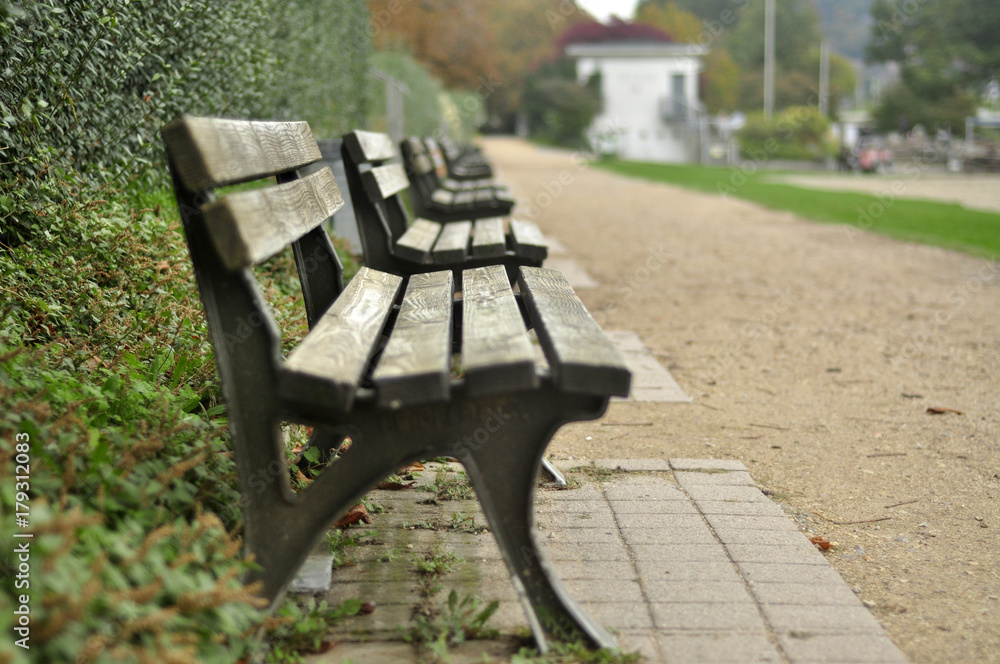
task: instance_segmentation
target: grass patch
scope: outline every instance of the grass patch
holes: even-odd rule
[[[739,168],[711,167],[696,165],[659,164],[611,160],[596,162],[599,167],[623,175],[672,184],[705,192],[741,198],[773,209],[791,212],[810,220],[828,223],[842,224],[903,240],[938,246],[996,260],[1000,255],[1000,214],[968,209],[956,204],[900,198],[889,195],[881,196],[853,192],[810,190],[791,185],[767,181],[775,172],[746,174]],[[904,172],[899,175],[899,181],[917,181],[917,176]]]

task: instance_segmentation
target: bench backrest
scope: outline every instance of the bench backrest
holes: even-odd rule
[[[391,138],[386,134],[356,130],[344,135],[341,150],[360,236],[368,263],[375,265],[386,265],[390,263],[393,252],[393,243],[405,234],[412,220],[401,195],[410,188],[410,182],[400,161],[400,155]]]
[[[250,268],[292,245],[294,252],[310,325],[314,323],[343,289],[341,265],[323,224],[345,203],[329,167],[299,178],[298,169],[322,159],[307,122],[260,122],[183,116],[161,129],[185,234],[191,256],[231,420],[244,423],[242,416],[262,402],[277,404],[274,391],[281,350],[281,336]],[[217,189],[274,176],[276,185],[218,195]]]

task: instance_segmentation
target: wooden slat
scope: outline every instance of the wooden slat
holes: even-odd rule
[[[395,250],[396,255],[403,258],[421,263],[430,262],[431,252],[442,229],[442,224],[417,218],[395,245]]]
[[[466,261],[472,228],[472,221],[446,223],[435,245],[433,251],[434,261],[438,263],[453,263]]]
[[[452,205],[455,200],[455,194],[443,189],[436,189],[431,196],[431,200],[441,205]]]
[[[544,268],[521,267],[520,288],[557,385],[567,391],[612,395],[624,397],[628,396],[631,376],[619,351],[606,336],[579,299],[562,273]]]
[[[411,275],[391,337],[381,356],[373,377],[377,392],[379,404],[395,408],[448,399],[451,371],[453,294],[454,286],[451,270]]]
[[[256,179],[297,169],[320,160],[321,155],[307,122],[268,122],[183,116],[161,129],[161,135],[167,150],[184,186],[191,191],[199,191]]]
[[[369,171],[362,173],[362,178],[365,189],[372,201],[381,201],[409,187],[409,182],[402,165],[395,163],[373,168]]]
[[[395,145],[387,134],[357,130],[345,135],[344,140],[351,157],[358,164],[368,162],[380,162],[398,157]]]
[[[521,256],[537,260],[544,260],[547,256],[547,244],[541,232],[534,223],[516,219],[511,219],[510,224],[512,243],[515,253]]]
[[[366,371],[369,362],[403,280],[397,276],[363,267],[301,343],[288,357],[281,375],[279,387],[283,398],[290,400],[307,400],[314,403],[323,403],[342,411],[350,410],[358,386]]]
[[[503,256],[506,248],[506,243],[502,218],[498,217],[480,219],[475,222],[472,250],[473,257],[490,257]]]
[[[411,157],[410,164],[412,169],[419,175],[427,175],[433,171],[433,167],[430,160],[426,154],[415,154]]]
[[[330,169],[325,167],[298,180],[265,188],[229,194],[205,207],[204,212],[206,224],[217,250],[228,268],[234,271],[266,260],[329,218],[344,205],[344,200]]]
[[[501,265],[465,270],[463,274],[462,364],[469,392],[474,395],[529,388],[537,385],[533,351],[520,310],[514,296],[505,270]]]

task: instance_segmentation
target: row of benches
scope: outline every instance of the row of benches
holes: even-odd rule
[[[450,221],[409,220],[400,196],[408,186],[392,145],[385,136],[357,131],[344,138],[343,155],[365,247],[366,264],[347,285],[324,223],[345,203],[330,168],[305,173],[322,156],[306,122],[261,122],[182,117],[162,129],[176,196],[215,353],[230,424],[243,501],[246,547],[260,566],[250,579],[263,581],[263,595],[276,602],[307,555],[333,522],[378,482],[414,460],[452,456],[463,462],[517,589],[539,648],[546,651],[549,638],[582,637],[595,646],[613,646],[614,638],[585,615],[563,589],[539,548],[534,528],[533,492],[546,445],[562,424],[601,417],[612,396],[627,396],[631,376],[621,357],[559,272],[539,267],[546,254],[536,228],[490,218]],[[282,351],[282,337],[252,268],[290,245],[294,253],[310,332],[286,357]],[[285,422],[313,426],[309,446],[331,461],[302,494],[291,491],[286,465],[280,426]],[[272,186],[219,194],[220,187],[271,177]],[[335,454],[346,435],[354,441],[348,452]]]

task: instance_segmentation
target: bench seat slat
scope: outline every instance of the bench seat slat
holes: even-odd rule
[[[517,219],[511,219],[510,226],[513,248],[518,255],[529,258],[543,260],[547,257],[548,246],[541,232],[534,223]]]
[[[631,376],[619,351],[605,335],[579,299],[562,273],[544,268],[522,267],[520,282],[521,290],[556,382],[560,388],[570,391],[628,397]]]
[[[229,269],[237,270],[266,260],[325,221],[344,205],[344,199],[330,169],[325,167],[320,170],[294,181],[261,189],[232,193],[206,206],[204,212],[207,227],[218,252]]]
[[[161,136],[174,161],[174,165],[184,185],[191,191],[206,190],[292,171],[320,160],[321,155],[308,124],[304,122],[278,122],[244,121],[188,116],[183,116],[161,129]]]
[[[475,223],[472,247],[472,253],[474,257],[490,257],[503,256],[506,249],[506,242],[502,218],[498,217],[478,219]]]
[[[432,201],[441,205],[451,205],[457,203],[457,194],[443,189],[435,189],[431,196]]]
[[[279,389],[283,397],[291,401],[306,400],[344,411],[349,410],[380,335],[391,312],[394,301],[403,281],[400,277],[365,267],[360,270],[300,344],[288,357],[280,378]]]
[[[501,265],[466,270],[463,275],[462,363],[469,392],[478,395],[534,387],[537,383],[533,348],[505,270]]]
[[[374,200],[384,200],[409,187],[409,182],[401,164],[394,163],[373,168],[369,171],[362,174],[362,180],[366,189]]]
[[[449,223],[445,225],[433,249],[433,258],[436,263],[456,263],[466,260],[469,243],[473,225],[471,221]]]
[[[449,394],[451,366],[454,279],[450,270],[412,275],[409,281],[392,334],[373,375],[378,401],[381,405],[395,408],[431,402],[448,400]]]
[[[406,231],[396,244],[396,255],[420,263],[430,262],[431,253],[436,241],[442,230],[442,224],[424,219],[417,219]]]

